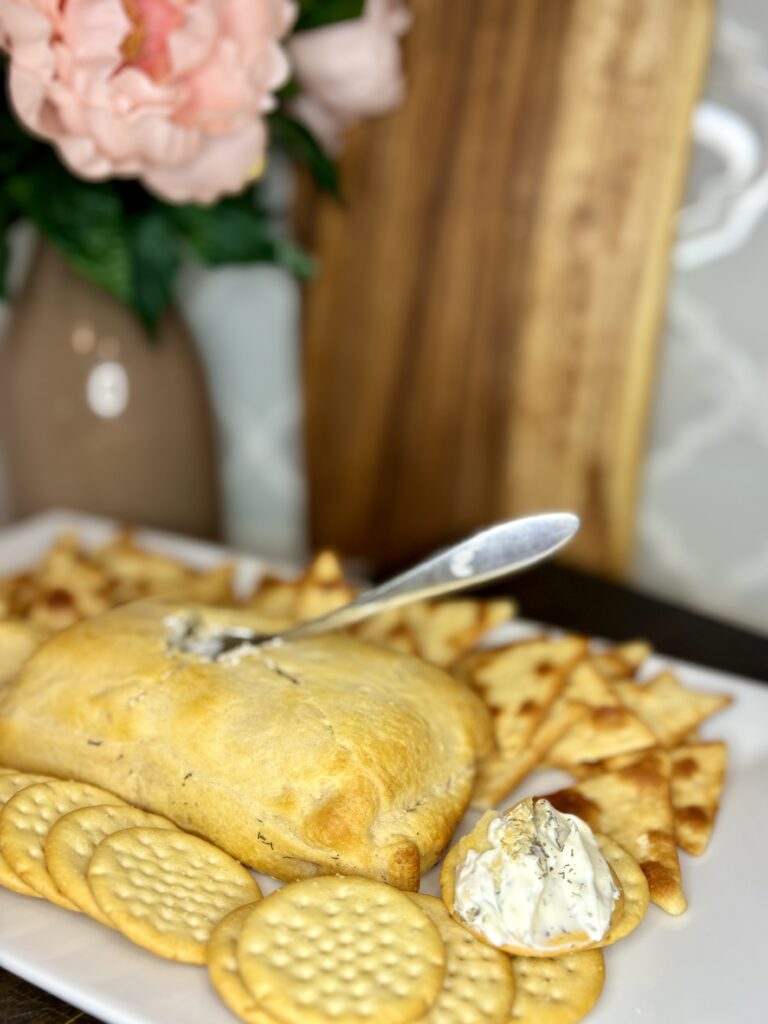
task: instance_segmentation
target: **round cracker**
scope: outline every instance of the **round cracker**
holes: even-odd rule
[[[273,893],[253,909],[244,924],[238,944],[238,960],[241,976],[257,1003],[273,1016],[297,1024],[405,1024],[426,1013],[437,997],[445,971],[445,952],[440,933],[428,916],[406,894],[381,882],[358,877],[324,876],[291,883]]]
[[[648,882],[639,864],[619,843],[607,836],[595,834],[602,854],[608,862],[621,889],[624,901],[622,914],[612,925],[606,936],[596,944],[594,948],[609,945],[626,936],[637,927],[647,911],[650,900]]]
[[[143,826],[164,829],[177,829],[173,823],[162,817],[131,806],[102,804],[104,805],[81,807],[66,814],[53,824],[45,840],[44,846],[46,866],[59,891],[81,910],[107,925],[112,925],[94,898],[87,881],[87,870],[95,849],[103,839],[115,832],[126,828]]]
[[[564,936],[558,939],[558,947],[544,950],[507,945],[497,947],[513,955],[548,958],[609,945],[626,936],[637,926],[644,916],[649,904],[648,884],[639,865],[619,844],[609,837],[595,833],[595,838],[602,853],[611,869],[620,892],[607,933],[601,940],[593,940],[578,936]],[[457,870],[471,849],[482,853],[491,847],[486,837],[491,820],[498,816],[496,811],[488,811],[480,820],[474,830],[454,845],[445,858],[440,877],[442,897],[453,918],[483,942],[493,945],[488,938],[461,918],[455,907],[455,882]]]
[[[251,874],[231,856],[204,840],[181,831],[158,828],[139,827],[122,830],[106,837],[95,850],[87,872],[87,880],[98,905],[113,926],[133,942],[169,959],[200,964],[206,962],[206,947],[212,930],[224,916],[237,907],[260,899],[261,891]]]
[[[604,959],[601,950],[593,949],[551,958],[512,957],[511,962],[515,980],[515,995],[509,1024],[574,1024],[585,1016],[596,1004],[604,984]]]
[[[37,893],[54,903],[67,909],[77,911],[77,907],[58,890],[45,865],[44,844],[49,828],[64,814],[79,807],[108,802],[121,803],[119,798],[95,786],[72,781],[53,780],[30,785],[22,789],[7,801],[0,814],[0,848],[15,873]]]
[[[504,1024],[508,1021],[514,995],[514,977],[510,958],[474,937],[470,932],[452,919],[441,899],[426,895],[409,894],[409,896],[433,922],[438,929],[445,945],[446,965],[443,982],[434,1004],[418,1022],[422,1024]]]
[[[0,773],[0,810],[8,800],[25,787],[41,781],[48,781],[49,776],[33,775],[3,768]],[[0,848],[0,885],[20,894],[40,898],[39,894],[23,881],[13,869],[4,856]]]
[[[221,920],[214,929],[209,940],[207,950],[207,963],[210,979],[217,992],[228,1008],[237,1016],[248,1024],[276,1024],[275,1018],[258,1007],[240,975],[237,954],[238,940],[244,923],[253,908],[254,904],[248,904],[234,910]]]

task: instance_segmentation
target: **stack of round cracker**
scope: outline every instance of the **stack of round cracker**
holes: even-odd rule
[[[229,1009],[248,1024],[478,1024],[575,1024],[596,1004],[605,978],[602,950],[590,948],[554,956],[524,956],[493,948],[451,917],[451,875],[457,859],[474,841],[469,835],[450,852],[443,869],[444,900],[402,892],[383,883],[356,877],[328,876],[290,883],[264,899],[250,871],[215,846],[94,786],[0,769],[0,885],[89,915],[160,956],[189,963],[207,964],[211,982]],[[648,903],[647,885],[639,866],[617,843],[600,838],[601,846],[623,888],[622,914],[604,941],[615,941],[637,924]]]
[[[288,884],[263,900],[253,876],[227,854],[203,840],[181,831],[170,821],[131,806],[98,787],[3,769],[0,773],[0,883],[26,896],[43,897],[68,910],[84,912],[160,956],[190,963],[207,963],[211,982],[227,1006],[247,1024],[402,1024],[418,1020],[432,1024],[572,1024],[591,1008],[602,990],[603,957],[598,949],[553,960],[509,956],[485,944],[452,919],[441,899],[405,893],[377,881],[339,876],[321,877]]]
[[[503,1024],[510,1020],[514,991],[514,979],[510,959],[478,941],[452,921],[442,902],[432,897],[406,894],[379,882],[361,878],[328,876],[288,884],[252,907],[240,908],[221,921],[209,942],[208,965],[212,983],[230,1009],[248,1024],[325,1024],[330,1021],[339,1024],[406,1024],[415,1020],[439,1024]]]
[[[234,908],[258,900],[262,894],[252,874],[230,856],[204,840],[181,831],[171,821],[123,803],[117,796],[90,785],[9,771],[0,773],[0,884],[26,896],[43,897],[68,910],[81,911],[114,928],[139,945],[165,957],[191,963],[205,963],[208,940],[215,925]]]
[[[382,883],[364,879],[335,876],[290,883],[257,904],[240,907],[223,919],[213,932],[208,947],[208,969],[213,986],[233,1013],[247,1024],[403,1024],[414,1021],[439,1024],[574,1024],[595,1005],[603,986],[604,966],[602,951],[595,949],[554,958],[510,957],[474,937],[467,929],[453,920],[442,900],[426,895],[401,893]]]

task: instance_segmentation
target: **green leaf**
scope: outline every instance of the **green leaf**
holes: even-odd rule
[[[301,278],[310,278],[315,274],[316,268],[314,260],[299,246],[287,240],[281,239],[275,239],[273,243],[273,251],[272,262],[284,268],[291,273]]]
[[[6,277],[9,259],[9,248],[5,231],[3,230],[0,236],[0,299],[7,299],[7,286]]]
[[[61,251],[75,269],[134,309],[151,331],[170,299],[183,243],[187,243],[202,261],[212,265],[261,261],[275,263],[302,277],[313,273],[313,262],[299,247],[281,237],[255,202],[253,190],[209,207],[164,205],[135,181],[85,182],[73,176],[61,163],[50,145],[27,134],[18,122],[0,86],[0,292],[1,296],[8,255],[4,232],[19,216],[27,219]],[[335,191],[335,170],[309,133],[290,118],[278,118],[277,130],[288,150],[314,164],[316,173]]]
[[[9,248],[7,238],[8,230],[16,218],[14,205],[6,194],[0,190],[0,299],[7,298],[6,277],[9,259]]]
[[[75,268],[125,302],[130,303],[132,299],[131,253],[126,222],[120,197],[112,183],[102,184],[86,183],[72,177],[51,153],[49,159],[42,160],[7,180],[6,185],[9,194],[20,210],[68,259]]]
[[[276,93],[277,98],[280,103],[289,101],[297,98],[301,93],[301,87],[295,78],[290,78]]]
[[[5,89],[0,84],[0,181],[28,159],[39,151],[44,151],[45,146],[25,132],[18,122],[6,97]]]
[[[152,335],[158,320],[171,301],[173,284],[180,264],[179,244],[175,228],[166,208],[159,204],[128,219],[132,269],[132,289],[131,304]]]
[[[8,223],[0,223],[0,299],[8,299],[6,275],[7,274],[10,255],[9,247],[7,237]]]
[[[213,206],[186,205],[169,209],[169,214],[197,256],[207,265],[220,265],[260,261],[280,264],[300,276],[308,276],[313,270],[312,263],[299,248],[277,236],[267,217],[255,204],[252,196],[247,194],[240,197],[224,200]]]
[[[279,110],[268,117],[272,141],[295,159],[305,164],[313,175],[318,185],[336,197],[340,198],[338,177],[336,167],[309,130],[299,121]]]
[[[236,199],[226,199],[213,206],[186,205],[177,207],[170,212],[182,234],[200,259],[210,265],[246,262],[265,258],[268,252],[269,236],[265,218],[252,204],[246,205]]]
[[[337,22],[354,19],[361,16],[364,6],[364,0],[299,0],[299,14],[293,31],[302,31],[320,27]]]

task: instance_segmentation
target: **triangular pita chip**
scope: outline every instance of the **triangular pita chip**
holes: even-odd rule
[[[685,743],[669,751],[671,762],[671,784],[670,795],[674,816],[677,844],[688,853],[697,856],[704,852],[710,839],[723,785],[726,763],[726,748],[723,742]],[[580,765],[570,769],[580,779],[590,778],[605,772],[618,770],[637,763],[645,756],[645,752],[614,757],[593,765]]]
[[[504,599],[492,600],[463,599],[459,600],[419,601],[372,616],[350,630],[361,639],[396,650],[415,655],[440,666],[449,667],[468,652],[485,634],[511,617],[515,610],[514,602]],[[276,620],[275,629],[282,628],[330,612],[354,599],[360,591],[345,577],[337,554],[325,550],[314,558],[302,576],[295,580],[267,577],[262,580],[248,602],[250,607]]]
[[[234,598],[232,586],[234,567],[230,564],[219,565],[209,570],[198,570],[168,555],[139,546],[132,531],[128,528],[93,552],[80,552],[78,570],[79,574],[86,574],[89,569],[100,577],[100,586],[108,592],[110,606],[149,596],[166,596],[212,604],[231,604]],[[70,575],[70,588],[78,593],[87,588],[76,584]],[[61,567],[64,574],[71,573],[72,559]]]
[[[296,608],[298,581],[287,580],[270,575],[266,575],[260,579],[256,589],[246,603],[248,607],[254,610],[260,615],[269,620],[274,620],[276,630],[289,627],[297,623]]]
[[[731,696],[695,690],[682,684],[675,674],[667,671],[662,673],[647,683],[641,685],[631,681],[618,681],[613,683],[614,690],[624,705],[636,714],[653,732],[662,746],[671,747],[676,745],[692,730],[708,717],[729,704],[732,700]]]
[[[512,617],[515,611],[514,603],[505,599],[486,600],[472,599],[449,599],[416,602],[378,615],[359,624],[354,630],[360,638],[415,655],[448,669],[468,653],[483,636]]]
[[[675,837],[674,817],[670,797],[670,759],[667,751],[653,751],[627,767],[595,776],[547,797],[557,809],[582,817],[594,830],[611,836],[637,860],[648,880],[651,899],[670,914],[680,914],[686,909]]]
[[[561,698],[588,706],[586,711],[548,752],[547,763],[568,769],[577,764],[599,761],[616,755],[648,748],[656,744],[656,739],[652,731],[631,711],[621,703],[602,673],[602,660],[587,657],[571,670]]]
[[[590,655],[588,660],[594,670],[598,672],[604,680],[625,678],[633,673],[626,663],[612,652],[602,652]]]
[[[587,652],[587,640],[580,636],[568,636],[554,639],[542,636],[537,636],[500,647],[476,651],[465,656],[454,668],[454,673],[468,682],[492,703],[497,696],[503,697],[519,677],[532,675],[543,676],[553,669],[564,670],[566,674]]]
[[[282,628],[331,611],[354,599],[358,591],[345,579],[338,557],[332,551],[322,551],[314,557],[302,575],[292,580],[265,575],[248,601],[248,605],[266,616],[280,621]]]
[[[597,776],[609,772],[621,769],[637,763],[651,753],[655,753],[664,749],[657,746],[650,748],[618,755],[593,763],[585,763],[569,766],[568,771],[580,780]]]
[[[503,756],[498,751],[481,762],[471,799],[472,807],[487,809],[499,803],[511,794],[518,784],[534,769],[539,766],[551,747],[579,718],[585,711],[584,706],[557,698],[548,710],[523,748],[513,755]]]
[[[22,574],[0,581],[0,618],[7,616],[33,622],[49,632],[61,630],[85,618],[92,617],[120,604],[147,597],[159,595],[212,604],[231,604],[234,599],[232,587],[233,567],[225,564],[209,570],[195,569],[171,557],[138,547],[131,531],[124,531],[99,548],[92,550],[81,545],[76,535],[71,533],[63,534],[34,568]]]
[[[674,812],[676,834],[678,845],[688,853],[698,857],[704,852],[710,840],[724,780],[726,765],[726,748],[723,742],[710,742],[683,745],[672,750],[671,796]]]
[[[352,631],[362,640],[405,653],[417,654],[418,648],[417,638],[406,625],[403,614],[404,609],[394,608],[377,614],[353,627]]]
[[[610,653],[616,657],[623,661],[630,673],[636,672],[647,658],[653,653],[653,648],[646,640],[633,640],[615,646],[611,648]]]
[[[652,652],[652,648],[646,641],[636,640],[611,647],[605,650],[600,650],[591,654],[589,659],[592,665],[605,679],[620,679],[633,677],[643,662]]]
[[[351,601],[357,596],[358,590],[345,579],[341,565],[337,555],[330,551],[324,551],[315,556],[297,587],[295,613],[297,621],[303,621],[326,614]]]
[[[509,793],[517,783],[538,761],[543,753],[531,741],[544,717],[562,690],[569,667],[585,653],[586,641],[579,637],[567,637],[559,640],[536,639],[513,644],[506,647],[471,655],[462,662],[458,674],[479,691],[491,711],[493,722],[495,750],[480,766],[473,799],[477,805],[486,806],[497,802]],[[575,712],[570,711],[571,718],[562,721],[563,731],[572,720]]]

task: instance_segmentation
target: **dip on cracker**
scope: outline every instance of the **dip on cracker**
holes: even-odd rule
[[[487,837],[490,848],[481,853],[471,849],[457,873],[455,905],[460,917],[480,931],[496,946],[515,945],[544,949],[556,946],[562,937],[582,933],[592,940],[599,940],[606,934],[620,893],[607,862],[600,852],[591,829],[578,817],[558,812],[545,800],[523,802],[490,822]]]
[[[642,916],[647,900],[639,867],[613,842],[597,836],[577,815],[559,813],[546,799],[526,799],[501,815],[489,811],[474,830],[448,854],[441,877],[443,896],[453,916],[484,941],[506,951],[526,955],[551,955],[606,944],[625,933],[625,927]],[[628,880],[629,899],[623,880]]]

